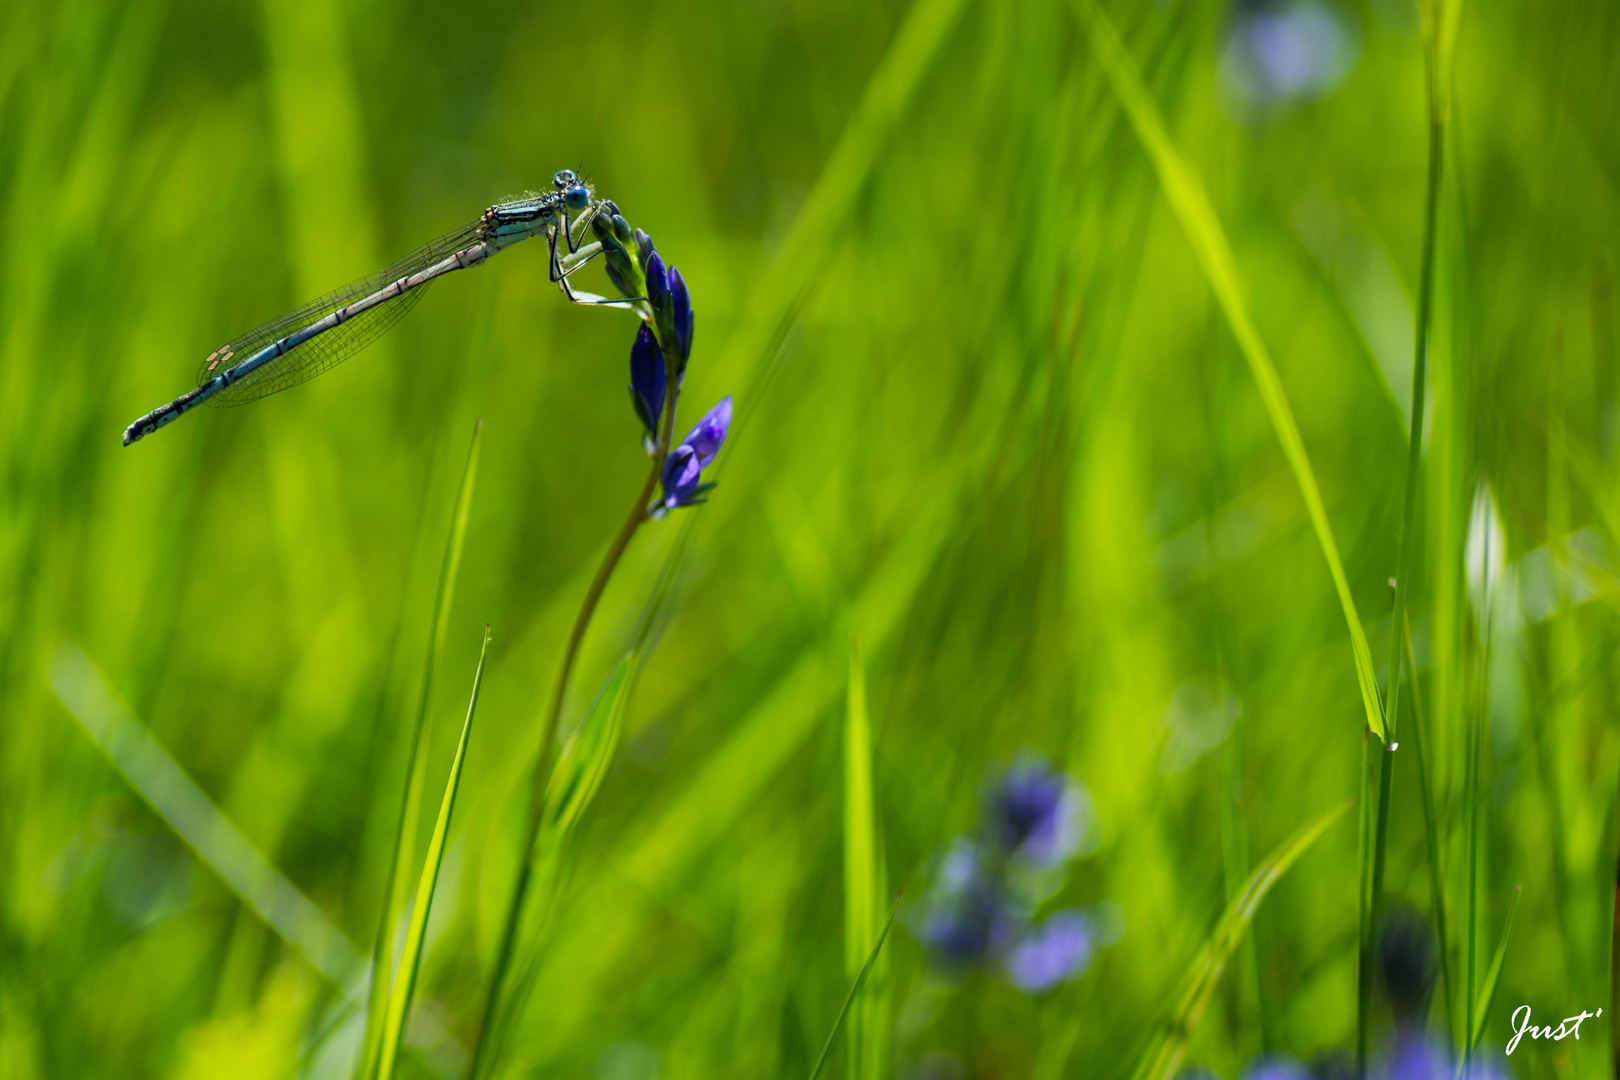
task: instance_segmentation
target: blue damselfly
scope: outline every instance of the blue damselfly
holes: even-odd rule
[[[601,251],[600,242],[580,246],[602,204],[573,171],[564,169],[555,174],[553,191],[490,207],[476,222],[431,242],[386,269],[311,302],[216,349],[201,364],[196,388],[131,423],[123,434],[126,447],[203,403],[230,407],[256,400],[315,377],[358,352],[392,326],[438,276],[479,264],[510,245],[537,235],[547,237],[551,279],[574,303],[623,306],[632,302],[608,299],[572,289],[567,277]]]

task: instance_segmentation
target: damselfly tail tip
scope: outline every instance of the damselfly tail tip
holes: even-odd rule
[[[152,417],[148,415],[141,418],[129,425],[123,433],[123,445],[126,447],[152,433],[159,425],[152,421]]]

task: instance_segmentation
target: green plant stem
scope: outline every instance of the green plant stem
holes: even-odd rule
[[[1406,663],[1411,673],[1413,697],[1412,736],[1417,759],[1430,869],[1430,883],[1437,940],[1446,1030],[1455,1034],[1453,1015],[1454,993],[1450,953],[1450,941],[1447,929],[1440,836],[1425,754],[1422,730],[1424,723],[1420,696],[1417,692],[1417,669],[1409,627],[1403,619]]]
[[[1370,742],[1369,731],[1362,732],[1363,747],[1359,773],[1358,816],[1358,864],[1360,871],[1358,890],[1356,1072],[1358,1080],[1366,1080],[1366,1063],[1368,1009],[1364,1006],[1370,994],[1370,909],[1370,847],[1373,809],[1368,789]]]
[[[428,651],[425,659],[417,709],[405,765],[406,782],[383,892],[383,900],[373,949],[372,970],[360,1076],[369,1080],[375,1073],[381,1047],[378,1041],[393,976],[392,965],[396,926],[404,905],[415,842],[421,794],[425,781],[426,756],[422,747],[432,698],[435,674],[445,647],[450,611],[464,543],[478,461],[482,419],[476,419],[471,444],[453,511],[432,614]]]
[[[1366,1045],[1371,999],[1371,950],[1381,910],[1393,768],[1392,754],[1397,744],[1398,716],[1403,668],[1402,651],[1408,589],[1407,552],[1414,531],[1425,406],[1427,338],[1433,303],[1434,269],[1439,196],[1442,182],[1444,120],[1438,94],[1437,56],[1433,47],[1424,50],[1428,104],[1428,171],[1421,260],[1419,304],[1415,328],[1412,403],[1401,529],[1397,539],[1387,690],[1384,703],[1385,751],[1380,757],[1378,802],[1374,811],[1370,884],[1365,906],[1366,923],[1361,942],[1357,1060],[1359,1077],[1365,1075]]]
[[[530,805],[521,852],[520,869],[505,919],[469,1074],[470,1080],[476,1080],[491,1048],[491,1030],[510,967],[527,893],[532,883],[537,842],[542,825],[559,724],[577,654],[602,595],[640,525],[648,519],[648,505],[659,480],[672,437],[679,389],[677,379],[666,379],[669,389],[659,437],[652,453],[652,465],[638,492],[630,511],[600,563],[575,618],[565,649],[542,731],[542,738],[531,780]]]

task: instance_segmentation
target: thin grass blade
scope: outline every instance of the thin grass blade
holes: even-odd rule
[[[1404,655],[1409,671],[1410,685],[1414,704],[1412,734],[1419,775],[1430,874],[1429,874],[1436,931],[1446,1031],[1455,1039],[1454,1006],[1455,997],[1450,957],[1450,940],[1446,922],[1441,847],[1440,823],[1435,810],[1431,777],[1425,753],[1423,729],[1425,723],[1417,679],[1417,666],[1411,639],[1409,620],[1403,618]]]
[[[633,652],[622,658],[604,685],[585,720],[564,745],[548,786],[546,818],[542,828],[541,843],[555,845],[563,842],[577,825],[599,789],[616,752],[636,658]]]
[[[857,975],[845,1000],[814,1070],[809,1080],[818,1079],[834,1045],[845,1018],[860,991],[880,952],[890,930],[900,901],[900,896],[896,895],[877,939],[861,970]]]
[[[476,480],[482,422],[480,418],[475,425],[452,515],[433,612],[428,651],[424,662],[418,706],[406,760],[406,786],[383,895],[384,901],[373,949],[371,982],[360,1077],[368,1078],[374,1075],[381,1043],[382,1024],[392,982],[392,959],[396,930],[403,912],[419,822],[421,798],[425,780],[426,755],[422,751],[436,670],[442,656]]]
[[[1179,1070],[1188,1041],[1201,1020],[1225,967],[1244,937],[1262,901],[1279,879],[1352,804],[1349,800],[1300,829],[1257,866],[1227,908],[1185,975],[1175,1011],[1151,1040],[1133,1076],[1138,1080],[1173,1080]]]
[[[600,690],[585,719],[564,744],[548,784],[546,805],[537,842],[536,882],[531,894],[532,913],[524,917],[530,926],[524,935],[529,944],[519,950],[523,954],[505,1001],[498,1004],[499,1012],[492,1016],[492,1060],[499,1060],[512,1019],[521,1015],[539,969],[543,948],[569,841],[599,789],[615,757],[636,665],[634,650],[622,658]]]
[[[1112,23],[1093,0],[1073,0],[1094,53],[1157,172],[1165,196],[1185,232],[1257,384],[1265,408],[1299,488],[1332,577],[1350,635],[1353,659],[1367,724],[1382,741],[1386,738],[1370,650],[1350,589],[1317,482],[1278,372],[1249,310],[1231,246],[1197,176],[1180,155],[1170,137],[1152,97]]]
[[[911,98],[967,6],[964,0],[917,0],[911,6],[804,203],[792,227],[742,309],[742,320],[714,362],[716,377],[723,385],[746,385],[739,397],[743,409],[732,429],[733,438],[750,417],[774,368],[774,361],[800,306],[838,248],[838,241],[878,158],[904,117]]]
[[[844,744],[844,854],[846,975],[857,977],[876,937],[878,913],[876,855],[876,820],[873,794],[871,736],[866,700],[864,667],[858,642],[852,635]],[[848,1020],[848,1073],[852,1080],[875,1079],[880,1066],[879,1025],[869,998],[855,1007]]]
[[[1470,1051],[1483,1035],[1486,1019],[1491,1008],[1504,962],[1516,914],[1522,892],[1522,886],[1516,886],[1513,895],[1500,940],[1485,978],[1469,1036]]]
[[[382,1035],[382,1047],[378,1070],[379,1080],[391,1080],[397,1060],[403,1031],[419,973],[427,926],[442,860],[467,745],[479,695],[490,636],[487,624],[467,712],[450,771],[436,824],[428,847],[400,962],[400,970],[391,990]]]

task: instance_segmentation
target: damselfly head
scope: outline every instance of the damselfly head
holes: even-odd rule
[[[571,169],[561,169],[554,176],[554,186],[563,196],[564,202],[569,212],[576,214],[583,212],[590,204],[591,196],[590,186],[585,182]]]

